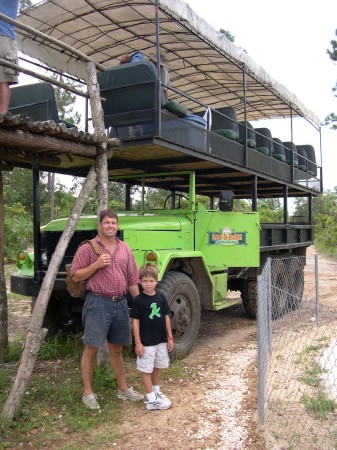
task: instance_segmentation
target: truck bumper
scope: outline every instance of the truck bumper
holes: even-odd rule
[[[19,294],[25,296],[31,296],[29,297],[37,296],[41,287],[41,284],[35,283],[33,277],[28,277],[14,274],[10,276],[10,290],[12,293]],[[64,278],[57,278],[55,281],[53,291],[59,291],[63,292],[66,291],[66,284]]]

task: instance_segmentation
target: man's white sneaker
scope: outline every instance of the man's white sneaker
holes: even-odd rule
[[[83,404],[88,408],[94,410],[99,410],[100,408],[100,406],[98,402],[97,401],[97,397],[95,394],[91,394],[87,396],[83,396],[82,399]]]
[[[118,388],[118,393],[117,395],[118,399],[124,400],[128,400],[136,402],[140,401],[144,399],[144,396],[140,394],[131,387],[126,390],[127,391],[122,391],[119,389]]]
[[[146,408],[148,411],[155,410],[165,410],[170,408],[172,403],[171,402],[167,397],[162,394],[161,395],[157,393],[156,395],[156,399],[152,402],[147,402]]]

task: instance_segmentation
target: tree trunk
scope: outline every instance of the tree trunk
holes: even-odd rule
[[[55,173],[51,172],[50,172],[48,174],[48,192],[50,203],[50,221],[54,220],[55,218],[55,197],[54,193],[55,189]]]
[[[4,203],[3,186],[2,173],[0,170],[0,362],[3,362],[7,351],[8,345],[8,307],[6,285],[5,275],[4,268]]]
[[[66,227],[60,239],[52,256],[49,267],[42,284],[32,315],[28,329],[24,346],[17,374],[11,390],[0,416],[0,418],[6,421],[11,421],[16,414],[33,370],[37,354],[47,330],[42,330],[43,319],[46,311],[50,295],[53,288],[59,267],[62,261],[67,247],[72,236],[84,206],[92,190],[96,184],[95,164],[90,170],[80,192],[67,223]]]

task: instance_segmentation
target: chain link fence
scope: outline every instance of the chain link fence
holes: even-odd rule
[[[259,422],[264,425],[267,448],[280,449],[326,450],[337,449],[337,262],[318,256],[308,248],[307,257],[269,258],[258,280],[258,347],[259,369]]]

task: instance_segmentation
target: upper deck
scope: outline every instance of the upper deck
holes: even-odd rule
[[[310,141],[292,143],[296,117],[301,117],[305,123],[319,129],[319,119],[290,92],[274,80],[242,50],[227,40],[225,36],[214,30],[182,1],[160,0],[156,10],[154,0],[133,2],[116,0],[95,2],[92,6],[83,0],[74,0],[70,12],[66,0],[47,0],[25,11],[19,18],[23,28],[17,27],[18,45],[23,52],[58,70],[87,81],[85,61],[92,58],[97,64],[98,69],[109,69],[98,76],[103,104],[106,126],[110,137],[118,137],[122,143],[113,152],[108,164],[109,176],[116,176],[159,171],[195,170],[196,174],[196,193],[210,196],[218,195],[219,189],[232,189],[238,199],[250,197],[254,191],[258,197],[283,197],[286,188],[288,196],[306,196],[322,193],[322,170],[316,159],[318,137],[313,148]],[[65,142],[76,142],[76,133],[71,137],[55,132],[27,127],[24,120],[13,126],[12,120],[4,120],[0,126],[10,136],[6,141],[6,149],[10,149],[12,163],[23,168],[38,163],[40,170],[85,176],[95,157],[95,152],[84,150],[83,146],[67,145],[68,151],[43,143],[37,148],[35,135],[50,135]],[[155,68],[144,62],[147,71],[139,80],[140,62],[118,67],[120,57],[125,54],[139,51],[147,58],[155,48],[156,36],[160,41],[160,51],[166,53],[170,74],[169,99],[179,104],[165,105],[161,97],[161,86]],[[286,142],[279,141],[265,120],[259,125],[259,119],[289,119],[289,138]],[[205,124],[198,120],[209,107],[213,111]],[[17,130],[33,136],[18,143]],[[183,191],[184,187],[173,181],[169,189]],[[16,153],[18,148],[32,155],[24,159]]]

